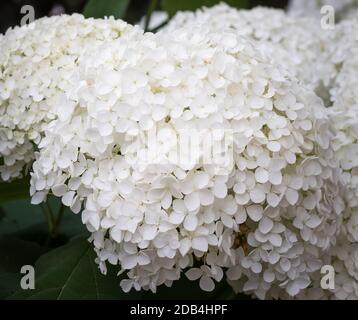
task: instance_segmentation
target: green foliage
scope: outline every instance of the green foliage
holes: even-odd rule
[[[28,199],[23,199],[5,202],[0,209],[0,235],[14,235],[18,238],[35,242],[43,246],[45,242],[44,238],[48,237],[48,230],[44,215],[40,205],[31,205],[29,197]],[[84,225],[82,224],[80,214],[78,215],[73,214],[69,209],[65,209],[65,213],[59,228],[59,232],[60,236],[64,237],[68,240],[75,236],[82,235],[87,235],[88,233]],[[60,203],[60,199],[52,197],[48,201],[55,212],[59,211]]]
[[[116,18],[123,18],[125,15],[129,5],[130,0],[89,0],[86,5],[83,11],[84,16],[87,17],[102,18],[105,16],[113,16]]]
[[[17,233],[40,224],[44,224],[44,219],[43,214],[39,206],[35,206],[30,204],[30,199],[28,198],[26,199],[22,199],[4,202],[2,205],[1,209],[3,213],[3,217],[0,221],[0,235],[8,234]],[[45,230],[46,233],[46,227]]]
[[[0,204],[9,201],[13,200],[20,199],[28,198],[29,196],[30,181],[29,177],[25,177],[27,178],[19,179],[15,180],[11,182],[0,182]]]
[[[40,257],[35,264],[36,280],[36,286],[34,290],[19,290],[9,299],[55,299],[59,300],[64,299],[120,299],[123,294],[119,287],[119,280],[113,272],[105,276],[100,273],[98,266],[94,261],[96,256],[92,246],[85,238],[82,237],[71,241],[67,244],[52,251]]]
[[[23,265],[33,265],[40,255],[47,251],[47,248],[41,246],[33,242],[22,240],[14,236],[0,236],[0,258],[1,256],[0,265],[0,298],[4,298],[15,292],[15,291],[20,289],[20,282],[22,275],[19,271]]]
[[[174,15],[178,11],[193,11],[203,6],[210,7],[224,1],[220,0],[179,0],[181,1],[175,0],[162,0],[161,5],[162,9],[167,12],[170,16]],[[229,5],[233,7],[240,8],[247,8],[248,4],[248,0],[227,0],[223,2],[225,2]]]

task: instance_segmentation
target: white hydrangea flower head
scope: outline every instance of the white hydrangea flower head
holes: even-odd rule
[[[86,19],[81,15],[75,14],[70,16],[66,15],[42,18],[22,27],[16,27],[7,31],[5,35],[0,36],[1,49],[0,55],[0,157],[3,163],[0,167],[1,179],[6,181],[21,176],[25,166],[33,161],[35,146],[39,143],[44,125],[56,117],[58,110],[67,108],[63,103],[67,92],[68,80],[74,71],[82,56],[88,49],[92,50],[105,41],[114,40],[133,27],[122,21],[111,18],[107,19]]]
[[[336,272],[335,283],[335,288],[333,291],[333,298],[341,300],[358,300],[358,244],[356,240],[354,243],[347,242],[343,237],[344,240],[339,243],[333,250],[333,258],[331,262]]]
[[[358,101],[354,92],[355,84],[357,84],[357,79],[355,69],[357,66],[357,59],[356,57],[358,49],[358,19],[350,19],[342,22],[338,25],[333,33],[330,33],[330,36],[327,40],[327,59],[334,68],[331,78],[333,79],[331,86],[331,95],[334,106],[343,109],[347,109],[354,105],[357,105]]]
[[[118,264],[128,277],[120,282],[124,291],[145,289],[154,291],[161,284],[169,286],[188,268],[186,275],[189,279],[199,279],[202,290],[212,290],[216,281],[221,281],[225,269],[233,286],[260,298],[289,295],[294,296],[309,286],[312,274],[321,267],[320,256],[335,246],[344,207],[340,192],[338,166],[332,146],[333,133],[324,106],[316,95],[290,78],[285,69],[271,63],[251,41],[228,29],[215,32],[201,25],[178,28],[170,32],[124,36],[85,53],[68,81],[70,90],[63,103],[72,107],[64,109],[46,126],[33,167],[31,190],[33,204],[44,201],[50,191],[76,213],[82,210],[82,219],[89,231],[98,256],[97,261],[102,271],[106,273],[106,263]],[[225,129],[233,134],[233,143],[225,147],[225,152],[232,153],[232,164],[205,163],[203,150],[199,148],[193,162],[180,162],[176,156],[180,134],[195,129],[199,131],[216,128],[215,141],[223,145]],[[157,152],[147,157],[148,137],[153,130],[157,133]]]
[[[334,119],[334,125],[337,132],[334,142],[334,149],[336,150],[336,154],[343,172],[341,177],[342,183],[346,186],[344,196],[347,206],[344,216],[344,222],[342,226],[343,231],[351,242],[358,242],[358,164],[357,160],[358,152],[358,127],[357,123],[358,119],[358,105],[352,105],[351,108],[345,110],[334,107],[330,108],[331,117]]]
[[[325,300],[329,299],[338,300],[358,300],[358,243],[347,241],[347,238],[343,234],[337,238],[337,245],[330,251],[328,255],[322,257],[325,265],[329,265],[333,267],[335,273],[334,282],[334,289],[322,289],[321,284],[322,274],[318,272],[312,277],[313,279],[310,290],[303,291],[296,297],[300,299],[321,300]]]
[[[336,25],[334,29],[326,32],[324,41],[322,43],[322,55],[320,58],[322,62],[315,67],[317,73],[322,80],[326,95],[321,97],[325,98],[327,106],[341,104],[341,102],[336,102],[336,100],[344,101],[346,104],[349,95],[355,100],[354,85],[348,85],[351,81],[356,82],[355,70],[351,68],[350,64],[355,64],[354,57],[357,53],[358,41],[358,18],[345,20]],[[344,97],[343,100],[339,97]]]
[[[342,171],[341,180],[344,187],[344,198],[346,205],[344,212],[338,244],[333,248],[329,258],[329,264],[333,265],[336,273],[335,284],[335,289],[330,292],[319,289],[319,274],[314,285],[316,292],[325,298],[338,299],[358,299],[358,228],[358,164],[357,160],[358,140],[358,100],[355,92],[358,82],[356,72],[358,65],[357,19],[343,21],[336,27],[335,32],[330,35],[331,42],[327,42],[327,57],[328,65],[333,66],[330,87],[331,100],[333,104],[328,110],[336,133],[333,143],[335,153]]]
[[[335,80],[334,86],[331,91],[332,95],[333,105],[329,110],[335,129],[337,133],[333,145],[342,170],[342,183],[346,186],[345,199],[347,206],[344,216],[344,222],[342,226],[342,231],[352,243],[357,243],[358,239],[358,164],[357,160],[358,152],[358,100],[356,96],[355,89],[358,84],[358,79],[356,73],[358,66],[358,60],[357,56],[358,50],[358,41],[352,41],[347,44],[346,50],[340,56],[344,56]],[[353,21],[344,21],[344,35],[347,35],[347,30],[358,29],[354,25]]]
[[[224,30],[230,30],[240,35],[249,37],[255,42],[255,46],[264,52],[274,63],[282,66],[289,70],[293,77],[297,77],[303,84],[308,86],[324,98],[327,96],[326,87],[329,77],[325,68],[326,63],[322,57],[325,52],[325,40],[329,31],[321,29],[319,19],[300,17],[292,17],[287,15],[283,10],[261,7],[256,7],[250,10],[238,10],[227,5],[223,3],[209,8],[204,7],[194,12],[178,12],[162,30],[162,32],[171,32],[179,27],[200,24],[208,28],[213,32]]]
[[[319,19],[322,17],[321,8],[328,5],[333,7],[335,11],[335,19],[339,21],[349,18],[353,16],[357,16],[358,4],[358,0],[290,0],[288,7],[288,12],[290,15],[307,17],[309,15]]]

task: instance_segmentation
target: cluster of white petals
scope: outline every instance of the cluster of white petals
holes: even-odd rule
[[[142,288],[154,291],[161,284],[169,285],[180,277],[183,270],[192,267],[186,274],[189,279],[199,279],[202,290],[213,290],[214,282],[222,279],[225,269],[234,286],[261,298],[274,296],[279,293],[293,296],[310,285],[310,274],[321,268],[320,255],[335,245],[344,206],[339,191],[339,177],[331,143],[333,136],[324,106],[316,95],[289,78],[289,73],[273,64],[246,39],[228,30],[213,33],[205,28],[189,26],[172,32],[123,38],[108,42],[84,56],[69,82],[71,87],[63,104],[65,112],[46,127],[33,168],[31,187],[34,203],[40,203],[50,191],[75,212],[79,212],[83,204],[82,219],[91,233],[101,269],[105,273],[106,263],[119,264],[128,277],[120,283],[125,291]],[[226,167],[204,163],[200,151],[193,163],[180,163],[174,156],[180,131],[194,129],[215,128],[220,131],[229,130],[233,133],[232,153],[234,165]],[[148,146],[146,136],[153,129],[157,132],[159,146],[155,158],[142,161]],[[215,139],[221,143],[225,136],[219,134]]]
[[[333,68],[330,94],[331,96],[332,106],[328,109],[336,132],[333,145],[342,172],[341,181],[344,187],[344,199],[346,204],[341,231],[337,245],[332,251],[329,261],[334,267],[336,271],[335,288],[333,292],[333,298],[342,299],[358,299],[358,160],[358,99],[356,95],[356,90],[358,83],[357,71],[358,67],[358,41],[357,34],[358,28],[357,19],[343,21],[337,26],[335,31],[331,36],[331,40],[337,44],[331,47],[327,56],[327,60]],[[326,298],[332,298],[325,292],[321,290],[320,295]]]
[[[358,84],[358,78],[356,74],[358,63],[357,55],[358,51],[357,31],[358,25],[356,18],[345,20],[334,26],[334,30],[323,30],[319,25],[320,20],[318,16],[306,18],[299,14],[287,15],[282,11],[264,8],[256,8],[252,10],[237,10],[222,4],[211,8],[203,8],[194,12],[180,12],[171,21],[164,32],[171,32],[179,26],[184,26],[201,24],[207,26],[213,33],[222,30],[233,30],[237,34],[245,35],[275,63],[284,67],[305,85],[314,90],[324,100],[336,132],[333,145],[342,174],[340,180],[344,188],[344,198],[346,206],[340,231],[341,244],[319,258],[322,262],[345,265],[344,256],[350,261],[353,255],[338,253],[345,247],[355,248],[358,240],[358,125],[358,101],[355,90]],[[312,281],[309,290],[303,291],[305,297],[308,293],[312,298],[315,293],[320,292],[318,296],[328,298],[358,298],[355,288],[358,286],[356,277],[341,276],[342,292],[334,291],[334,293],[320,289],[320,281]],[[355,5],[352,1],[330,2],[324,3],[334,6],[335,10],[342,14]],[[312,274],[312,279],[321,279],[320,271]],[[310,5],[322,7],[318,2],[310,1]],[[352,268],[357,275],[358,265],[353,263]],[[341,274],[345,272],[343,267],[339,267]],[[305,8],[305,13],[315,11]],[[282,297],[280,292],[273,297]],[[238,286],[237,290],[242,292],[242,287]],[[350,16],[355,16],[352,9]],[[347,284],[343,281],[345,277]],[[300,2],[297,6],[305,1]]]
[[[333,266],[336,272],[335,284],[335,288],[333,291],[333,298],[338,299],[344,300],[348,299],[353,300],[358,300],[358,245],[357,241],[353,242],[348,242],[344,240],[341,242],[333,249],[333,254],[330,262]]]
[[[354,89],[358,80],[356,76],[357,59],[356,57],[358,50],[358,18],[344,20],[335,26],[334,32],[328,32],[326,37],[323,58],[324,64],[320,64],[320,68],[325,68],[326,72],[325,76],[328,85],[327,88],[330,94],[330,105],[340,109],[352,109],[354,105],[357,105],[358,99],[355,94]],[[324,71],[318,71],[322,74]]]
[[[325,265],[332,266],[335,272],[334,283],[334,289],[323,289],[321,286],[322,274],[319,272],[312,274],[311,278],[312,282],[309,290],[302,290],[296,297],[297,299],[314,300],[325,300],[329,299],[348,300],[358,300],[358,246],[357,242],[349,242],[345,236],[339,236],[337,239],[337,245],[330,250],[329,254],[321,257],[321,258]]]
[[[162,30],[170,33],[178,27],[193,25],[201,25],[206,27],[212,32],[217,32],[221,30],[229,30],[239,35],[249,37],[254,43],[256,48],[260,50],[276,64],[280,65],[287,69],[292,76],[296,77],[306,86],[316,91],[318,95],[326,99],[328,98],[327,87],[331,78],[330,69],[326,68],[326,57],[328,54],[325,45],[326,39],[329,35],[329,31],[321,29],[319,19],[300,17],[293,17],[286,14],[283,10],[261,7],[257,7],[250,10],[238,10],[229,6],[224,3],[208,8],[201,8],[194,12],[178,12]]]
[[[120,284],[125,292],[135,289],[156,291],[159,285],[170,286],[182,276],[198,281],[203,290],[210,291],[225,278],[236,292],[246,293],[260,299],[275,298],[358,299],[358,99],[356,95],[358,62],[355,19],[344,21],[328,32],[320,29],[318,19],[286,15],[285,11],[263,8],[237,10],[222,4],[192,12],[180,12],[157,34],[147,33],[120,20],[108,19],[86,19],[79,15],[43,18],[27,26],[10,30],[0,38],[0,171],[3,181],[21,176],[25,166],[32,166],[30,191],[33,205],[45,202],[50,194],[56,196],[75,213],[79,213],[91,236],[100,270],[106,274],[107,264],[118,265],[118,272],[125,275]],[[321,267],[330,263],[337,270],[335,290],[325,290],[320,287]],[[204,144],[210,140],[214,146],[223,146],[226,162],[207,162]],[[193,155],[182,149],[182,133],[189,133],[195,151]],[[202,140],[195,139],[198,132],[207,133]],[[326,108],[320,97],[333,106]]]
[[[28,25],[8,30],[5,35],[0,35],[0,158],[3,162],[0,166],[0,173],[1,179],[6,181],[21,176],[25,167],[33,161],[36,147],[40,140],[44,125],[56,117],[56,113],[62,110],[62,101],[68,85],[68,79],[78,64],[82,56],[88,49],[92,50],[105,41],[110,41],[119,37],[121,33],[133,27],[120,20],[111,19],[85,19],[82,15],[77,14],[70,16],[57,16],[37,20]]]
[[[344,217],[344,223],[342,226],[342,232],[348,237],[351,242],[358,242],[358,122],[358,105],[354,105],[355,109],[343,110],[334,107],[330,109],[331,115],[334,120],[334,125],[337,132],[334,143],[334,148],[342,170],[341,180],[345,188],[344,196],[347,204]]]
[[[329,32],[326,37],[323,58],[324,64],[320,64],[320,74],[325,73],[326,89],[329,93],[328,111],[336,133],[333,143],[333,147],[341,170],[341,182],[344,188],[344,200],[346,205],[337,244],[327,256],[322,259],[334,267],[336,272],[335,289],[330,291],[320,289],[320,281],[321,275],[317,273],[316,280],[313,285],[314,289],[303,293],[309,298],[358,299],[358,178],[358,163],[357,159],[358,153],[358,99],[355,92],[358,82],[356,70],[358,70],[358,60],[357,56],[358,50],[358,21],[352,9],[349,14],[354,18],[341,21],[336,25],[333,32]],[[358,3],[351,2],[352,7],[357,7]],[[334,5],[337,10],[336,3]]]

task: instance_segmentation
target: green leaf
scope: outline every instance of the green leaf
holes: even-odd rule
[[[30,180],[28,176],[22,179],[18,179],[11,182],[1,182],[0,185],[0,203],[2,203],[13,200],[22,199],[23,199],[30,196],[29,192],[30,186]]]
[[[66,211],[61,222],[58,233],[68,238],[69,239],[80,236],[89,238],[90,234],[86,227],[82,222],[81,218],[81,214],[75,214],[67,208],[66,207]]]
[[[113,16],[116,18],[123,18],[125,15],[129,5],[130,0],[89,0],[86,5],[83,11],[84,16],[87,17],[102,18],[106,16]]]
[[[1,205],[4,215],[0,222],[0,235],[8,234],[20,231],[45,222],[44,216],[41,210],[40,206],[35,206],[30,204],[30,199],[19,199],[21,200],[6,201]]]
[[[20,289],[20,282],[22,275],[20,272],[21,267],[25,265],[33,265],[40,256],[48,249],[40,246],[35,243],[22,240],[12,236],[0,236],[0,298],[3,298],[11,294]]]
[[[29,198],[24,200],[21,200],[5,202],[0,209],[0,235],[5,235],[12,234],[19,238],[43,244],[48,235],[48,227],[40,205],[31,205]],[[58,231],[58,235],[63,238],[70,239],[76,236],[90,236],[86,228],[81,221],[81,214],[75,214],[66,208]],[[48,201],[53,211],[57,213],[59,210],[61,203],[61,199],[54,197],[49,197]]]
[[[119,287],[120,278],[116,276],[115,272],[111,272],[105,276],[100,273],[97,265],[94,261],[96,256],[91,244],[84,238],[78,238],[70,242],[66,245],[58,248],[40,257],[35,266],[35,290],[21,290],[16,293],[9,299],[55,299],[59,300],[64,299],[122,299],[125,295]]]
[[[167,11],[170,16],[172,16],[178,11],[193,11],[203,6],[210,7],[222,2],[222,0],[179,0],[181,1],[175,0],[162,0],[161,6],[164,11]],[[229,5],[233,7],[240,8],[248,8],[248,0],[226,0],[225,2]]]
[[[2,210],[4,209],[0,207],[0,222],[4,219],[6,215],[4,210]]]

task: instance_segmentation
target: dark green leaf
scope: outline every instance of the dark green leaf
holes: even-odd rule
[[[0,234],[8,234],[21,231],[22,230],[30,228],[32,226],[37,225],[45,222],[44,216],[41,210],[40,206],[35,206],[30,204],[30,198],[24,199],[9,201],[2,204],[2,209],[5,215],[0,221]]]
[[[19,286],[21,279],[20,268],[17,273],[8,272],[1,270],[0,271],[0,299],[3,299],[11,295],[17,290],[18,290],[20,286]]]
[[[92,246],[85,238],[79,238],[72,241],[66,245],[58,248],[44,255],[36,262],[35,267],[36,277],[34,290],[21,290],[9,298],[14,299],[120,299],[125,295],[121,290],[119,286],[120,278],[116,276],[113,272],[105,276],[100,273],[97,265],[94,261],[96,256]]]
[[[167,11],[170,16],[174,15],[178,11],[193,11],[203,6],[211,7],[212,6],[222,2],[222,0],[179,0],[181,1],[175,0],[162,0],[161,6],[164,11]],[[240,8],[247,8],[248,4],[248,0],[226,0],[225,2],[229,5],[233,7]]]
[[[3,298],[11,294],[20,289],[20,282],[22,275],[20,272],[21,267],[25,265],[34,265],[35,262],[47,249],[38,245],[35,243],[22,240],[12,236],[0,236],[0,298]]]
[[[60,225],[58,233],[63,236],[68,237],[66,238],[70,239],[74,237],[83,236],[89,237],[89,233],[86,228],[81,219],[81,214],[75,214],[67,208],[66,207],[65,212],[62,221]]]
[[[24,200],[12,201],[2,204],[2,208],[4,216],[1,219],[1,210],[0,213],[0,235],[13,234],[22,239],[41,243],[46,240],[48,233],[48,228],[44,214],[40,205],[30,205],[30,199],[26,199]],[[69,239],[81,235],[88,235],[86,228],[82,223],[80,214],[75,214],[66,207],[58,232],[59,236]],[[61,201],[59,198],[51,197],[48,200],[53,212],[57,213],[60,207]]]
[[[1,220],[5,218],[6,215],[5,212],[1,206],[0,208],[0,223],[1,221]]]
[[[116,18],[123,18],[127,10],[130,0],[89,0],[86,5],[83,11],[84,16],[87,17],[102,18],[106,16],[113,16]]]
[[[27,178],[19,179],[15,180],[11,182],[1,182],[0,185],[0,203],[5,203],[3,202],[19,199],[23,199],[30,196],[29,194],[29,190],[30,186],[29,177],[25,177]]]

